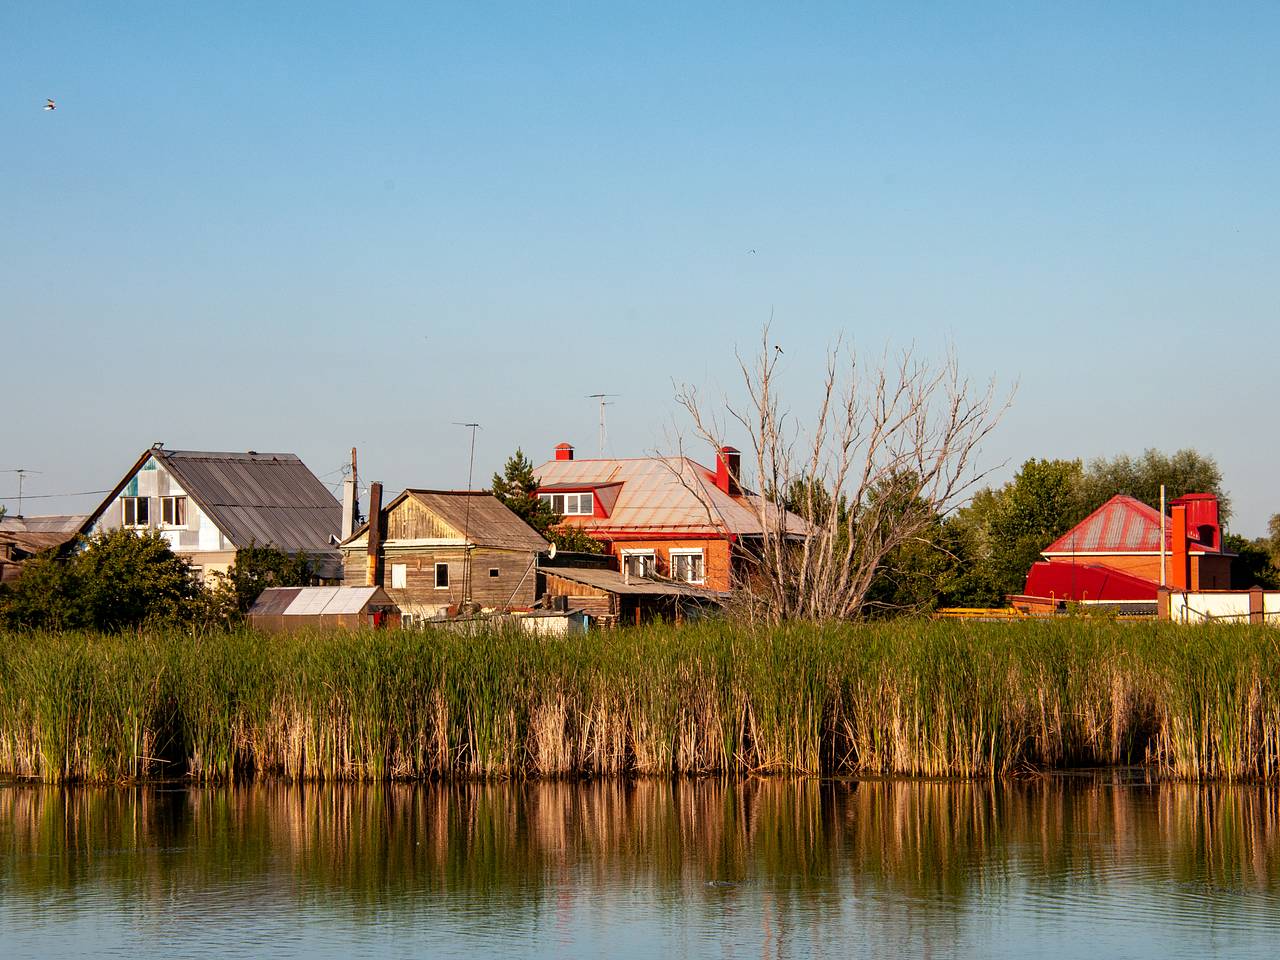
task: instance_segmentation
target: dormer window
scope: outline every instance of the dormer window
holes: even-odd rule
[[[561,516],[591,516],[594,512],[594,498],[591,492],[581,493],[543,493],[539,495],[541,500],[549,504],[555,513]]]

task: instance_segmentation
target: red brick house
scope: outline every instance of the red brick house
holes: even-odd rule
[[[534,470],[539,482],[538,495],[550,503],[566,524],[576,526],[605,547],[616,560],[620,571],[632,577],[654,577],[698,586],[715,591],[727,591],[744,577],[764,533],[757,508],[758,496],[740,487],[740,452],[728,446],[717,451],[715,470],[686,457],[653,457],[626,459],[575,459],[573,447],[564,442],[555,448],[555,457]],[[798,516],[787,514],[788,532],[798,538],[805,526]]]
[[[1132,497],[1116,495],[1041,552],[1044,557],[1030,568],[1023,594],[1009,598],[1015,606],[1034,613],[1049,610],[1065,601],[1114,603],[1155,602],[1161,583],[1175,590],[1229,589],[1232,554],[1224,549],[1216,496],[1197,492],[1174,499],[1164,523],[1163,549],[1161,539],[1161,517],[1159,511]]]

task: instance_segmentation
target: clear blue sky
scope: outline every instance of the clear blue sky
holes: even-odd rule
[[[323,475],[359,445],[364,477],[399,485],[460,486],[467,481],[467,434],[451,422],[478,420],[477,482],[519,444],[540,461],[560,439],[596,450],[595,391],[621,393],[609,411],[611,454],[636,456],[664,446],[674,414],[672,379],[733,390],[733,346],[749,346],[771,311],[798,410],[830,338],[841,329],[869,350],[913,341],[929,352],[952,340],[967,371],[1020,385],[1015,404],[986,453],[989,464],[1194,446],[1218,458],[1237,507],[1235,531],[1255,535],[1280,505],[1273,438],[1280,168],[1280,5],[1143,4],[713,5],[660,4],[7,3],[0,10],[0,310],[5,364],[0,466],[44,471],[27,482],[29,494],[103,489],[147,446],[295,451]],[[91,508],[93,497],[28,502],[27,514]]]

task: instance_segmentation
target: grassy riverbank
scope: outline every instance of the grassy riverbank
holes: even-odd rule
[[[201,636],[48,634],[0,635],[0,774],[56,781],[107,781],[176,775],[215,780],[263,776],[314,779],[803,773],[980,776],[1068,766],[1145,762],[1165,776],[1193,779],[1280,779],[1280,630],[1238,627],[1199,628],[1083,621],[1030,624],[901,623],[756,631],[720,625],[632,630],[571,640],[543,641],[497,634],[481,638],[419,632],[329,633],[270,637],[244,632]]]

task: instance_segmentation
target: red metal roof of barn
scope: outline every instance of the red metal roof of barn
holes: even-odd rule
[[[1160,549],[1160,512],[1129,495],[1116,495],[1043,550],[1044,555],[1061,555],[1099,553],[1158,553]],[[1165,549],[1170,552],[1172,543],[1172,524],[1166,520]],[[1214,552],[1193,541],[1188,546],[1194,552]]]

